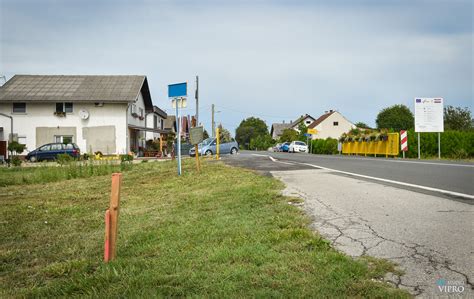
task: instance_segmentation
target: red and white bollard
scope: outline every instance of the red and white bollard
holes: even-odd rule
[[[401,143],[400,141],[401,146],[401,150],[403,155],[403,158],[405,158],[405,152],[408,151],[408,147],[407,132],[406,130],[401,130],[400,133],[400,137]]]

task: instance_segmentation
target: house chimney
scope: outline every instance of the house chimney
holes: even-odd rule
[[[330,113],[331,113],[335,110],[333,110],[331,108]]]

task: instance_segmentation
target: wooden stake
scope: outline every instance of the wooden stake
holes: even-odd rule
[[[118,234],[118,225],[119,209],[120,193],[122,174],[120,173],[113,173],[112,176],[111,194],[109,211],[110,215],[110,260],[115,259],[116,255],[116,246]]]
[[[105,235],[104,254],[104,262],[108,262],[110,259],[110,211],[108,210],[106,210],[105,215]]]

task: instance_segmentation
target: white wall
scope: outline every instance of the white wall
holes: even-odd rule
[[[314,128],[319,132],[311,138],[316,139],[325,139],[329,137],[331,138],[338,139],[343,133],[347,133],[349,131],[356,126],[353,124],[338,112],[336,111],[327,118],[317,126]],[[338,126],[334,126],[333,122],[338,122]]]
[[[164,124],[164,119],[157,114],[153,113],[149,113],[146,117],[146,127],[149,128],[158,129],[163,129],[163,127],[161,127],[161,122],[162,120]],[[160,137],[160,133],[150,132],[146,132],[146,140],[150,140],[159,139]],[[157,118],[157,127],[155,128],[154,125],[154,118],[155,114]]]
[[[26,113],[20,114],[16,113],[12,113],[12,103],[0,103],[0,112],[13,116],[14,120],[14,133],[17,133],[19,137],[26,137],[26,145],[28,151],[34,150],[42,144],[36,144],[36,127],[76,127],[75,143],[79,146],[82,152],[87,152],[86,146],[86,142],[83,138],[82,133],[82,127],[107,126],[115,126],[116,134],[116,149],[117,153],[127,153],[127,145],[126,104],[104,103],[103,107],[97,107],[92,103],[73,103],[73,113],[69,113],[64,117],[59,117],[54,115],[56,108],[56,103],[52,102],[50,103],[26,103]],[[10,131],[10,119],[4,117],[0,117],[0,127],[4,127],[5,137],[8,138]],[[78,114],[81,108],[88,110],[90,115],[87,120],[82,120]],[[49,141],[54,143],[54,140]]]

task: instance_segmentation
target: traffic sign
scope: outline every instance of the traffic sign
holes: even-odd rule
[[[203,141],[203,127],[201,126],[197,127],[194,127],[189,129],[189,131],[190,143],[194,145],[198,144]]]
[[[309,137],[313,136],[311,135],[313,134],[305,133],[304,136]]]
[[[316,135],[318,131],[315,129],[307,129],[307,133],[314,135]]]

